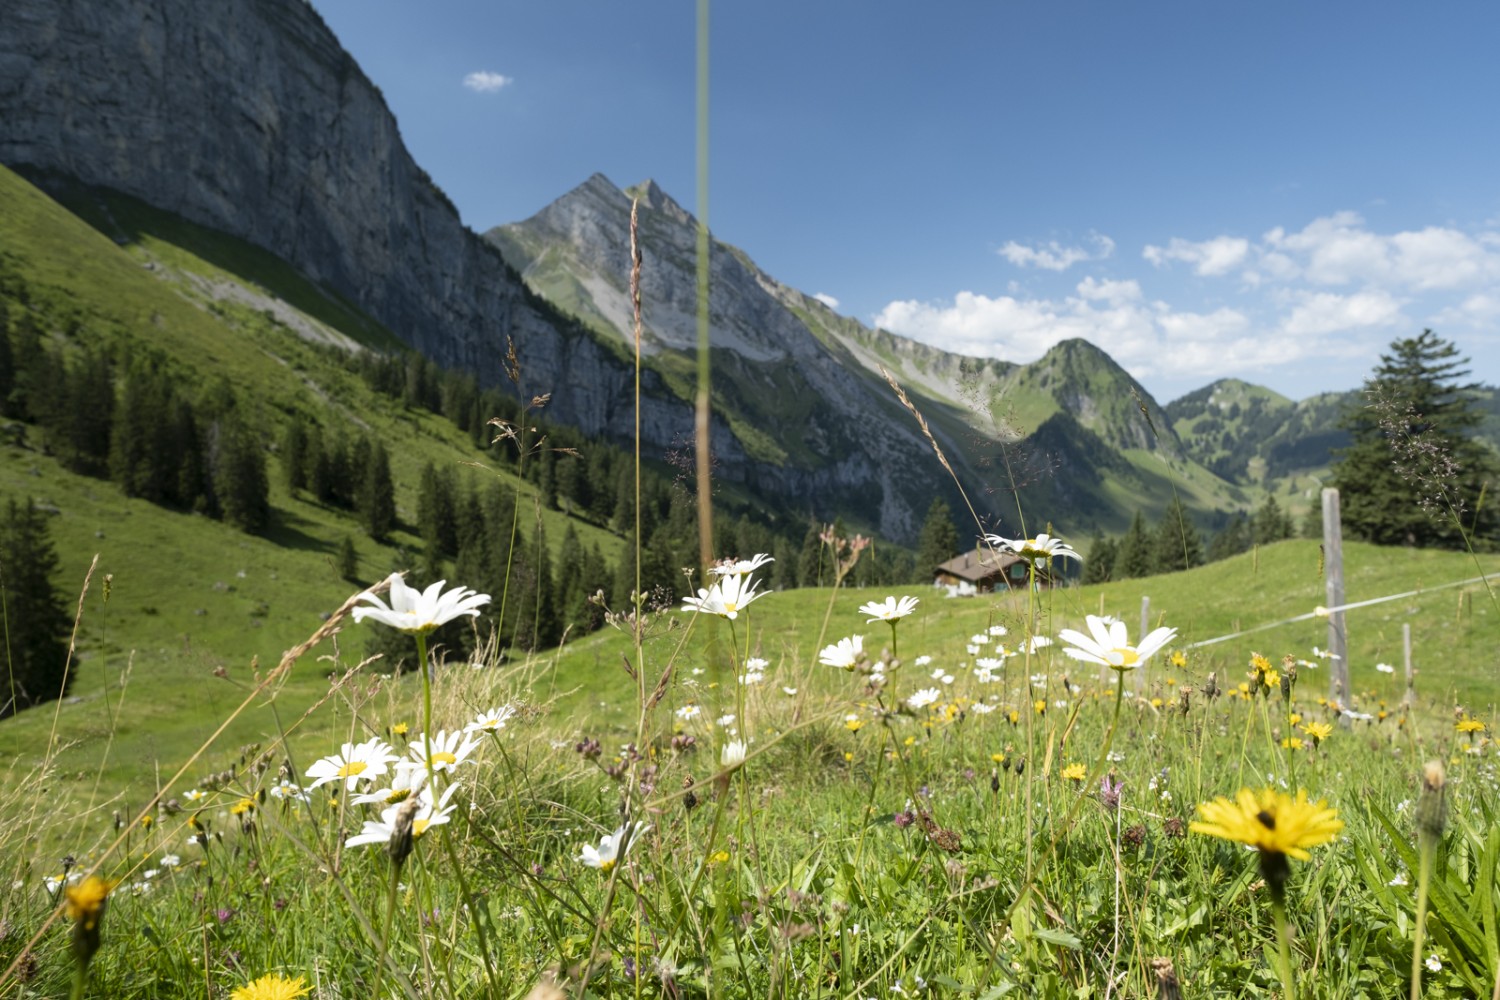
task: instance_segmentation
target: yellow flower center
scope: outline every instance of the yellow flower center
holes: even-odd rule
[[[368,769],[368,763],[356,760],[348,762],[341,767],[337,773],[338,777],[344,778],[356,776]]]
[[[724,605],[726,613],[736,613],[738,609],[737,605],[735,603],[725,601]]]
[[[1140,661],[1140,657],[1138,651],[1131,647],[1119,647],[1110,651],[1121,658],[1117,668],[1129,668],[1138,665]]]
[[[430,820],[426,819],[418,819],[413,822],[412,833],[414,838],[419,837],[426,831],[430,824]]]
[[[608,860],[604,860],[600,862],[599,867],[600,871],[607,873],[615,866],[616,862],[613,858]]]
[[[456,764],[457,759],[454,754],[444,751],[440,751],[432,754],[432,760],[434,764],[444,763],[447,764]]]
[[[399,789],[391,791],[386,800],[388,804],[398,804],[410,796],[410,789]]]

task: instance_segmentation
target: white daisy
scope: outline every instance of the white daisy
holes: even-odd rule
[[[750,577],[735,574],[724,577],[707,589],[699,588],[697,597],[685,597],[683,611],[692,611],[715,615],[732,620],[752,601],[764,595],[755,591],[756,582]]]
[[[413,840],[418,839],[432,827],[448,823],[456,806],[448,801],[460,785],[453,783],[446,788],[437,803],[433,804],[430,787],[421,792],[420,804],[413,818],[411,831]],[[388,845],[395,831],[395,822],[401,805],[392,805],[381,811],[380,821],[365,820],[360,833],[350,837],[345,843],[346,848],[375,844]]]
[[[881,621],[893,622],[910,615],[919,603],[919,598],[904,596],[898,600],[895,596],[889,596],[882,602],[869,602],[859,607],[859,612],[869,616],[868,622]]]
[[[1091,635],[1087,636],[1072,629],[1061,630],[1058,637],[1070,645],[1062,651],[1074,659],[1106,666],[1122,671],[1138,668],[1151,656],[1177,636],[1176,628],[1157,628],[1145,637],[1138,646],[1130,646],[1127,628],[1122,622],[1106,623],[1097,616],[1089,615],[1086,620]]]
[[[377,737],[360,744],[344,743],[339,754],[332,755],[321,759],[308,768],[307,777],[315,779],[308,787],[314,789],[326,783],[343,779],[345,783],[345,791],[352,791],[360,781],[372,779],[386,773],[390,764],[398,758],[391,747]]]
[[[710,573],[723,577],[747,575],[774,560],[769,554],[761,553],[748,560],[742,560],[726,559],[708,569]]]
[[[398,761],[392,770],[391,782],[388,788],[374,789],[354,797],[352,801],[356,804],[368,804],[393,805],[398,804],[423,788],[427,777],[425,767],[417,763],[406,761]]]
[[[431,769],[435,772],[454,772],[458,764],[463,763],[475,749],[481,745],[479,740],[472,738],[464,739],[465,734],[458,731],[450,733],[440,729],[435,737],[421,736],[409,746],[409,755],[421,766],[428,767],[429,741],[431,748]]]
[[[941,693],[937,688],[930,688],[920,690],[912,694],[907,700],[907,705],[914,710],[919,710],[932,704],[939,700]]]
[[[352,615],[357,623],[368,619],[376,621],[410,634],[427,633],[460,616],[476,617],[482,605],[489,603],[491,597],[459,586],[443,593],[444,580],[436,582],[421,592],[407,586],[399,573],[393,573],[389,578],[389,606],[373,593],[361,594],[360,599],[372,606],[355,608]]]
[[[464,729],[464,734],[471,734],[479,732],[496,732],[506,727],[507,721],[514,716],[516,709],[511,705],[507,704],[487,712],[480,712]]]
[[[851,671],[863,656],[862,636],[857,635],[841,639],[835,644],[825,647],[820,654],[820,664],[838,667]]]
[[[1011,552],[1040,566],[1045,565],[1053,558],[1069,558],[1082,562],[1081,556],[1067,544],[1043,532],[1031,539],[1007,539],[998,535],[985,535],[985,541],[999,549]]]
[[[610,871],[636,841],[652,828],[649,824],[638,829],[632,823],[626,823],[617,828],[614,832],[602,837],[598,847],[586,844],[582,846],[577,860],[584,865],[606,872]]]

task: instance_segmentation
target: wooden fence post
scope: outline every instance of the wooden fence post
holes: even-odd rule
[[[1349,671],[1346,626],[1344,612],[1339,609],[1345,602],[1342,555],[1339,492],[1333,488],[1324,488],[1321,494],[1326,605],[1331,610],[1328,616],[1328,650],[1331,655],[1329,697],[1343,709],[1349,708]]]

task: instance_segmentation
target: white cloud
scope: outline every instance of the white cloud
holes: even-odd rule
[[[1054,240],[1040,247],[1031,247],[1010,240],[996,252],[1018,268],[1031,266],[1058,272],[1064,271],[1076,264],[1111,257],[1116,246],[1113,240],[1101,234],[1091,234],[1087,239],[1096,248],[1092,251],[1083,247],[1067,247]]]
[[[1247,239],[1222,235],[1205,241],[1195,242],[1173,237],[1166,248],[1148,244],[1143,251],[1143,258],[1160,268],[1170,261],[1179,261],[1193,265],[1195,273],[1202,276],[1221,276],[1242,265],[1249,255],[1250,243]]]
[[[1104,301],[1116,303],[1141,300],[1142,294],[1139,283],[1133,280],[1097,280],[1088,275],[1076,287],[1076,291],[1082,298],[1092,301]]]
[[[1302,294],[1300,301],[1282,323],[1283,332],[1295,336],[1315,336],[1372,327],[1390,326],[1401,318],[1401,303],[1384,290],[1369,290],[1346,296],[1323,292]]]
[[[475,71],[465,76],[463,83],[464,87],[479,93],[490,93],[498,91],[514,82],[513,79],[507,76],[489,71]]]
[[[830,309],[835,310],[839,309],[840,301],[833,296],[822,292],[817,292],[812,297],[816,300],[822,303]]]

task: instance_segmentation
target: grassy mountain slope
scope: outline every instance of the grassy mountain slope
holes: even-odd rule
[[[920,409],[982,515],[997,515],[1004,530],[1019,531],[1021,519],[1007,494],[1021,488],[1031,510],[1045,510],[1058,529],[1123,531],[1138,505],[1153,513],[1168,504],[1175,487],[1191,508],[1203,513],[1246,505],[1247,495],[1199,467],[1183,447],[1163,411],[1143,388],[1103,352],[1082,340],[1067,340],[1030,365],[958,356],[862,324],[763,273],[742,249],[716,242],[718,259],[711,286],[716,397],[734,425],[761,428],[791,462],[807,462],[870,423],[871,414],[912,427],[915,421],[896,404],[882,370],[900,382]],[[639,199],[641,245],[644,251],[645,350],[659,368],[688,371],[692,363],[695,220],[651,181],[622,192],[597,175],[526,221],[498,227],[487,234],[532,287],[563,310],[577,314],[597,333],[625,343],[631,331],[622,247],[604,245],[619,228],[600,221],[628,211],[627,194]],[[807,375],[835,365],[860,388],[833,393]],[[921,461],[889,449],[881,460]],[[868,402],[865,415],[852,404],[854,397]],[[949,490],[939,469],[937,490]]]
[[[271,527],[261,536],[246,535],[220,522],[127,498],[112,482],[75,475],[38,449],[36,429],[14,424],[0,447],[0,498],[29,498],[53,512],[49,525],[62,565],[57,585],[76,596],[93,554],[100,558],[82,621],[75,683],[67,703],[41,707],[0,723],[0,754],[33,754],[45,746],[56,706],[60,737],[76,745],[62,757],[63,770],[93,768],[116,715],[115,750],[103,773],[105,782],[133,780],[181,760],[242,695],[253,662],[273,665],[285,649],[306,638],[355,588],[333,569],[333,554],[342,536],[355,536],[361,578],[372,582],[399,565],[410,566],[422,543],[412,531],[418,478],[424,463],[459,468],[460,478],[497,476],[507,489],[534,490],[509,474],[462,467],[491,460],[447,421],[430,413],[396,407],[309,338],[347,345],[388,342],[380,327],[310,284],[262,251],[119,196],[75,191],[76,215],[12,172],[0,168],[0,267],[25,283],[27,303],[9,302],[12,316],[25,309],[54,337],[68,330],[77,342],[104,342],[163,351],[183,384],[202,385],[221,377],[260,415],[273,441],[290,415],[378,435],[390,450],[401,528],[382,546],[363,536],[349,513],[287,494],[276,461],[269,462],[274,512]],[[329,690],[319,648],[300,665],[280,703],[282,725]],[[276,720],[257,709],[232,728],[220,744],[232,746],[275,729]],[[619,537],[583,522],[575,522],[586,546],[598,543],[610,561],[619,555]],[[554,554],[565,532],[564,514],[541,511]],[[347,663],[363,649],[366,635],[354,634],[340,644]],[[103,601],[104,575],[111,575],[109,603]]]

